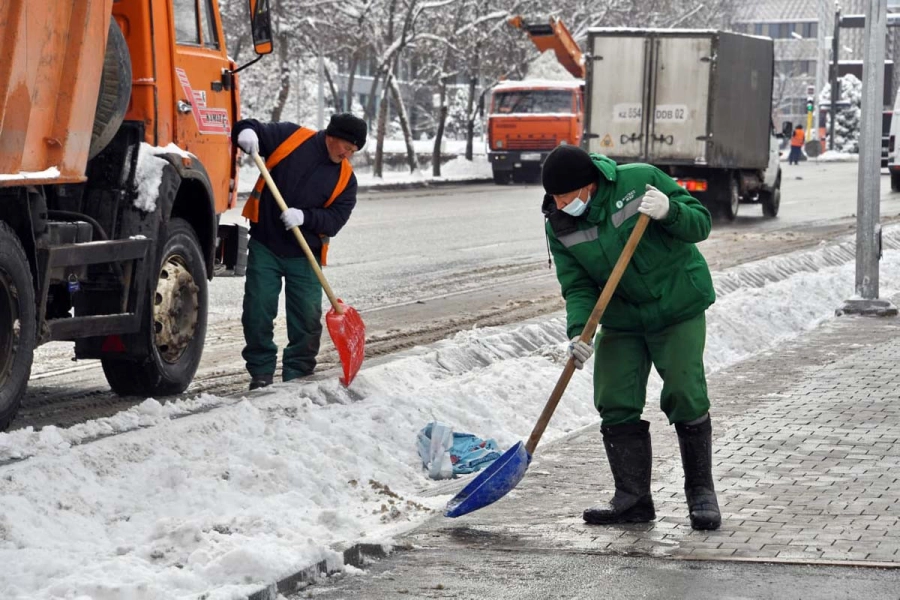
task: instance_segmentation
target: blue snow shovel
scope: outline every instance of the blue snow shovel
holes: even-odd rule
[[[549,398],[528,440],[524,445],[521,441],[507,451],[476,477],[453,498],[448,502],[444,515],[453,518],[464,515],[489,505],[503,497],[515,487],[523,477],[532,459],[533,453],[575,370],[574,358],[570,357]],[[591,343],[600,320],[649,222],[649,216],[641,214],[580,336],[582,342]]]

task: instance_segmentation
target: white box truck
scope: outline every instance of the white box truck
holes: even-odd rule
[[[773,129],[771,112],[774,63],[772,39],[714,30],[593,28],[588,31],[587,109],[585,119],[585,145],[588,151],[604,154],[621,163],[638,162],[651,163],[669,174],[712,211],[733,221],[741,203],[760,203],[764,216],[775,217],[779,211],[781,178],[777,137]]]

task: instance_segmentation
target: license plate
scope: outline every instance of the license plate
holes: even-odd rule
[[[521,153],[521,160],[526,161],[541,161],[541,153]]]

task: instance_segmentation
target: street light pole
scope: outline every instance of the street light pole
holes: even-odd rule
[[[819,133],[820,105],[820,96],[826,76],[827,52],[825,45],[825,27],[829,11],[828,0],[819,0],[817,8],[817,42],[816,73],[814,99],[814,112],[815,134],[812,139],[818,140],[820,143],[819,149],[821,150],[821,142]]]
[[[880,198],[881,118],[883,100],[885,40],[887,29],[887,11],[886,0],[867,0],[863,70],[862,111],[859,152],[856,253],[856,296],[847,301],[838,313],[884,316],[898,314],[897,308],[888,301],[879,299],[879,263],[881,256]]]
[[[831,102],[829,110],[830,115],[829,124],[829,150],[834,150],[836,107],[840,97],[840,85],[838,77],[840,24],[840,8],[838,7],[835,13],[832,43],[832,62],[830,78],[831,82]]]

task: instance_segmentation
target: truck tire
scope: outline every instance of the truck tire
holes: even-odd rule
[[[895,192],[900,192],[900,171],[894,171],[890,171],[891,190]]]
[[[188,222],[174,217],[169,223],[157,277],[151,286],[152,291],[147,300],[149,327],[145,327],[148,358],[140,362],[109,358],[101,359],[104,373],[111,388],[119,395],[151,397],[180,394],[188,387],[198,368],[204,347],[207,324],[208,292],[205,263],[196,233]]]
[[[125,116],[130,98],[132,82],[132,73],[129,50],[123,34],[116,21],[112,19],[109,27],[107,43],[89,151],[89,159],[100,153],[110,142],[118,130]]]
[[[27,257],[17,235],[4,223],[0,221],[0,431],[5,430],[14,418],[25,392],[31,369],[36,341],[36,312],[33,281]]]
[[[768,190],[760,191],[759,196],[762,205],[763,215],[766,217],[773,218],[777,216],[780,206],[780,195],[781,175],[779,171],[773,190]]]
[[[728,180],[727,194],[721,203],[721,211],[723,216],[729,221],[734,221],[738,213],[740,201],[740,189],[738,181],[736,177],[731,176]]]
[[[493,180],[496,185],[508,185],[512,180],[512,173],[508,171],[502,171],[494,170],[492,172]]]

